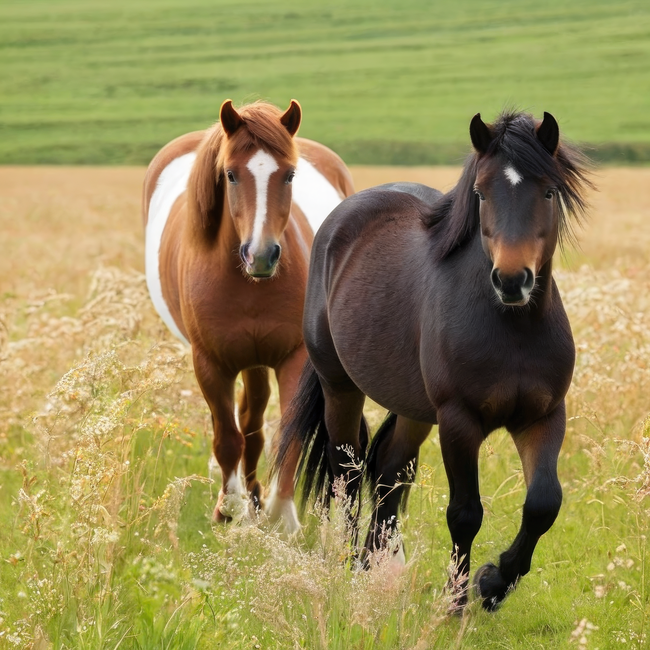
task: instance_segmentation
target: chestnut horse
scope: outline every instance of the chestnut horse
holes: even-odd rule
[[[333,207],[354,190],[347,168],[336,154],[317,142],[295,137],[301,121],[301,108],[295,100],[285,113],[265,102],[256,102],[236,110],[229,99],[220,108],[220,123],[205,131],[189,133],[167,144],[151,161],[144,180],[143,215],[146,232],[146,277],[153,304],[171,332],[191,346],[196,377],[211,412],[214,432],[213,449],[222,474],[222,485],[213,519],[223,521],[262,506],[262,488],[256,476],[257,464],[264,446],[263,417],[270,394],[268,368],[274,369],[279,387],[281,409],[285,408],[293,395],[306,356],[301,328],[305,288],[313,234]],[[299,527],[292,500],[283,497],[293,489],[290,478],[288,486],[280,484],[266,505],[272,519],[282,517],[289,531]],[[244,380],[236,416],[234,389],[239,372]]]
[[[304,334],[309,356],[297,393],[283,421],[275,467],[280,473],[293,471],[291,450],[302,445],[303,496],[330,499],[333,479],[344,479],[353,505],[358,495],[363,464],[373,492],[373,518],[362,555],[368,561],[373,551],[394,542],[394,561],[404,557],[397,524],[417,462],[419,450],[434,423],[438,425],[442,456],[451,489],[447,517],[457,572],[448,582],[458,611],[466,604],[471,545],[483,518],[478,479],[478,450],[489,433],[503,426],[510,432],[521,458],[527,489],[520,532],[496,565],[488,563],[477,571],[474,586],[486,609],[494,609],[529,570],[533,551],[541,535],[551,527],[560,509],[562,495],[556,463],[565,432],[565,399],[576,359],[571,330],[552,273],[552,258],[559,237],[570,234],[570,216],[579,217],[585,211],[586,161],[576,149],[560,143],[557,122],[548,112],[540,123],[525,113],[505,113],[491,126],[474,116],[469,131],[475,151],[468,159],[458,185],[446,195],[421,185],[397,183],[365,190],[345,200],[329,216],[314,239],[305,307]],[[365,456],[362,411],[366,395],[390,411]],[[350,508],[349,521],[353,527],[357,520]]]

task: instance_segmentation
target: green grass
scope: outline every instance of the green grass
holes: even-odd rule
[[[6,380],[0,396],[0,648],[202,650],[223,646],[231,649],[418,650],[425,648],[582,648],[647,648],[650,595],[647,539],[650,534],[650,419],[645,420],[650,379],[647,362],[650,304],[646,275],[626,280],[616,270],[589,274],[561,272],[558,279],[580,348],[568,408],[571,417],[558,467],[565,500],[557,522],[538,544],[531,570],[496,614],[486,614],[474,600],[462,618],[447,616],[443,590],[451,545],[445,519],[449,492],[435,430],[422,448],[420,466],[402,528],[410,562],[402,579],[394,580],[384,564],[369,572],[352,570],[344,561],[348,552],[338,507],[327,522],[311,510],[304,516],[304,534],[289,543],[263,523],[211,527],[210,518],[219,484],[206,480],[211,443],[209,416],[192,374],[190,359],[166,333],[148,301],[144,278],[136,273],[100,268],[84,306],[74,310],[64,301],[39,302],[25,298],[7,304],[3,318],[9,337],[0,354],[0,371]],[[473,549],[473,569],[497,558],[517,534],[525,492],[521,466],[509,435],[496,431],[481,448],[480,475],[484,522]],[[371,403],[366,410],[375,429],[383,414]],[[278,416],[277,392],[268,413],[270,420]]]
[[[457,162],[468,148],[467,125],[475,112],[491,120],[503,106],[515,105],[540,115],[544,109],[555,114],[569,138],[596,146],[595,155],[616,162],[650,161],[650,5],[643,0],[508,1],[461,0],[457,2],[389,2],[385,0],[354,2],[226,2],[222,0],[154,1],[32,0],[0,3],[0,163],[68,163],[103,164],[146,163],[160,146],[181,133],[206,127],[217,119],[220,102],[229,97],[239,103],[262,97],[284,107],[293,96],[303,104],[304,118],[301,134],[335,147],[349,163],[416,163]]]

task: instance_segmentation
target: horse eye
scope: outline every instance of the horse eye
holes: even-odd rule
[[[480,201],[485,201],[485,197],[482,192],[481,192],[477,189],[474,190],[474,191],[477,196],[479,197]]]
[[[293,172],[289,172],[286,179],[286,184],[291,184],[295,176],[295,172],[291,171]]]
[[[236,180],[234,174],[231,170],[228,170],[226,173],[227,178],[229,182],[229,183],[234,184],[236,183]]]
[[[546,193],[545,198],[550,200],[551,199],[555,196],[556,192],[556,189],[548,189]]]

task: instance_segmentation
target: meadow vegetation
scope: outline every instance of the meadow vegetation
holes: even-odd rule
[[[219,487],[209,472],[211,425],[185,350],[167,332],[152,309],[141,270],[141,235],[133,189],[143,174],[138,170],[94,170],[4,170],[0,171],[0,184],[11,178],[10,205],[0,206],[2,271],[0,281],[0,648],[111,648],[274,648],[407,649],[446,648],[646,648],[649,642],[650,592],[648,542],[650,523],[650,267],[647,256],[647,209],[650,184],[641,169],[619,197],[609,179],[624,171],[602,172],[600,183],[608,193],[594,196],[595,215],[584,236],[584,249],[558,261],[557,277],[578,345],[578,360],[569,399],[570,422],[558,469],[566,498],[557,522],[540,543],[530,572],[497,614],[487,614],[473,601],[462,618],[448,616],[444,587],[450,544],[445,518],[448,490],[435,430],[425,444],[403,528],[409,562],[404,575],[396,577],[384,561],[370,572],[357,571],[344,561],[348,553],[336,504],[330,519],[314,508],[306,512],[304,533],[289,541],[262,520],[215,528],[209,521]],[[483,446],[480,471],[485,520],[475,546],[474,567],[496,558],[517,532],[525,489],[520,464],[508,435],[496,431]],[[459,170],[419,170],[411,176],[444,187]],[[25,218],[31,226],[33,258],[16,246]],[[385,170],[353,170],[358,188],[381,177]],[[75,201],[64,201],[66,174],[79,191]],[[368,404],[367,415],[375,427],[384,415],[380,408]],[[279,416],[276,393],[268,413],[269,431]],[[100,263],[91,234],[104,241]],[[114,240],[103,234],[112,215]],[[625,234],[634,223],[638,232],[632,243]],[[121,197],[114,179],[119,177],[124,188]],[[59,255],[45,255],[54,246]]]
[[[333,146],[348,163],[417,165],[460,162],[466,150],[468,122],[477,111],[490,121],[508,103],[534,112],[551,111],[559,120],[565,136],[597,147],[595,153],[614,161],[650,161],[650,5],[644,0],[546,0],[464,0],[457,2],[367,0],[322,2],[190,0],[182,3],[166,0],[114,0],[102,3],[83,0],[34,0],[0,3],[0,164],[145,164],[164,143],[185,132],[206,128],[217,119],[220,102],[229,97],[239,103],[262,97],[284,107],[295,96],[304,107],[303,135]]]

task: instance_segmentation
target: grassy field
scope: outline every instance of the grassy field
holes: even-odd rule
[[[84,0],[33,0],[0,4],[0,164],[145,164],[160,146],[181,133],[206,127],[217,119],[219,103],[229,96],[239,103],[262,97],[285,107],[293,96],[302,102],[305,114],[302,134],[333,146],[350,163],[389,164],[458,163],[467,149],[468,120],[478,111],[490,120],[506,105],[554,113],[569,138],[599,146],[595,154],[617,162],[650,159],[650,5],[644,0],[582,0],[566,1],[464,0],[446,3],[369,1],[293,2],[287,0],[229,3],[219,0],[150,0],[101,2]]]
[[[0,648],[160,649],[257,648],[387,649],[466,648],[646,648],[650,642],[650,563],[646,544],[650,529],[650,262],[650,169],[611,169],[600,172],[591,222],[581,237],[582,250],[569,253],[556,272],[578,345],[578,362],[569,401],[570,422],[559,469],[566,499],[557,522],[540,543],[530,572],[498,613],[488,616],[474,601],[463,618],[447,618],[444,586],[450,541],[444,517],[448,491],[435,432],[425,445],[403,528],[410,562],[404,575],[395,580],[386,567],[356,574],[343,564],[345,548],[336,512],[329,523],[310,511],[304,536],[288,542],[264,523],[211,528],[210,518],[219,486],[209,478],[210,422],[186,353],[173,341],[151,308],[142,274],[142,235],[138,214],[141,168],[0,168],[0,377]],[[480,470],[485,519],[475,547],[474,567],[496,558],[516,533],[525,492],[520,465],[509,437],[497,431],[483,447]],[[456,168],[385,169],[354,168],[357,189],[392,178],[410,179],[449,189],[459,175]],[[375,426],[383,412],[369,405],[368,416]],[[267,417],[272,421],[279,416],[275,396]]]

